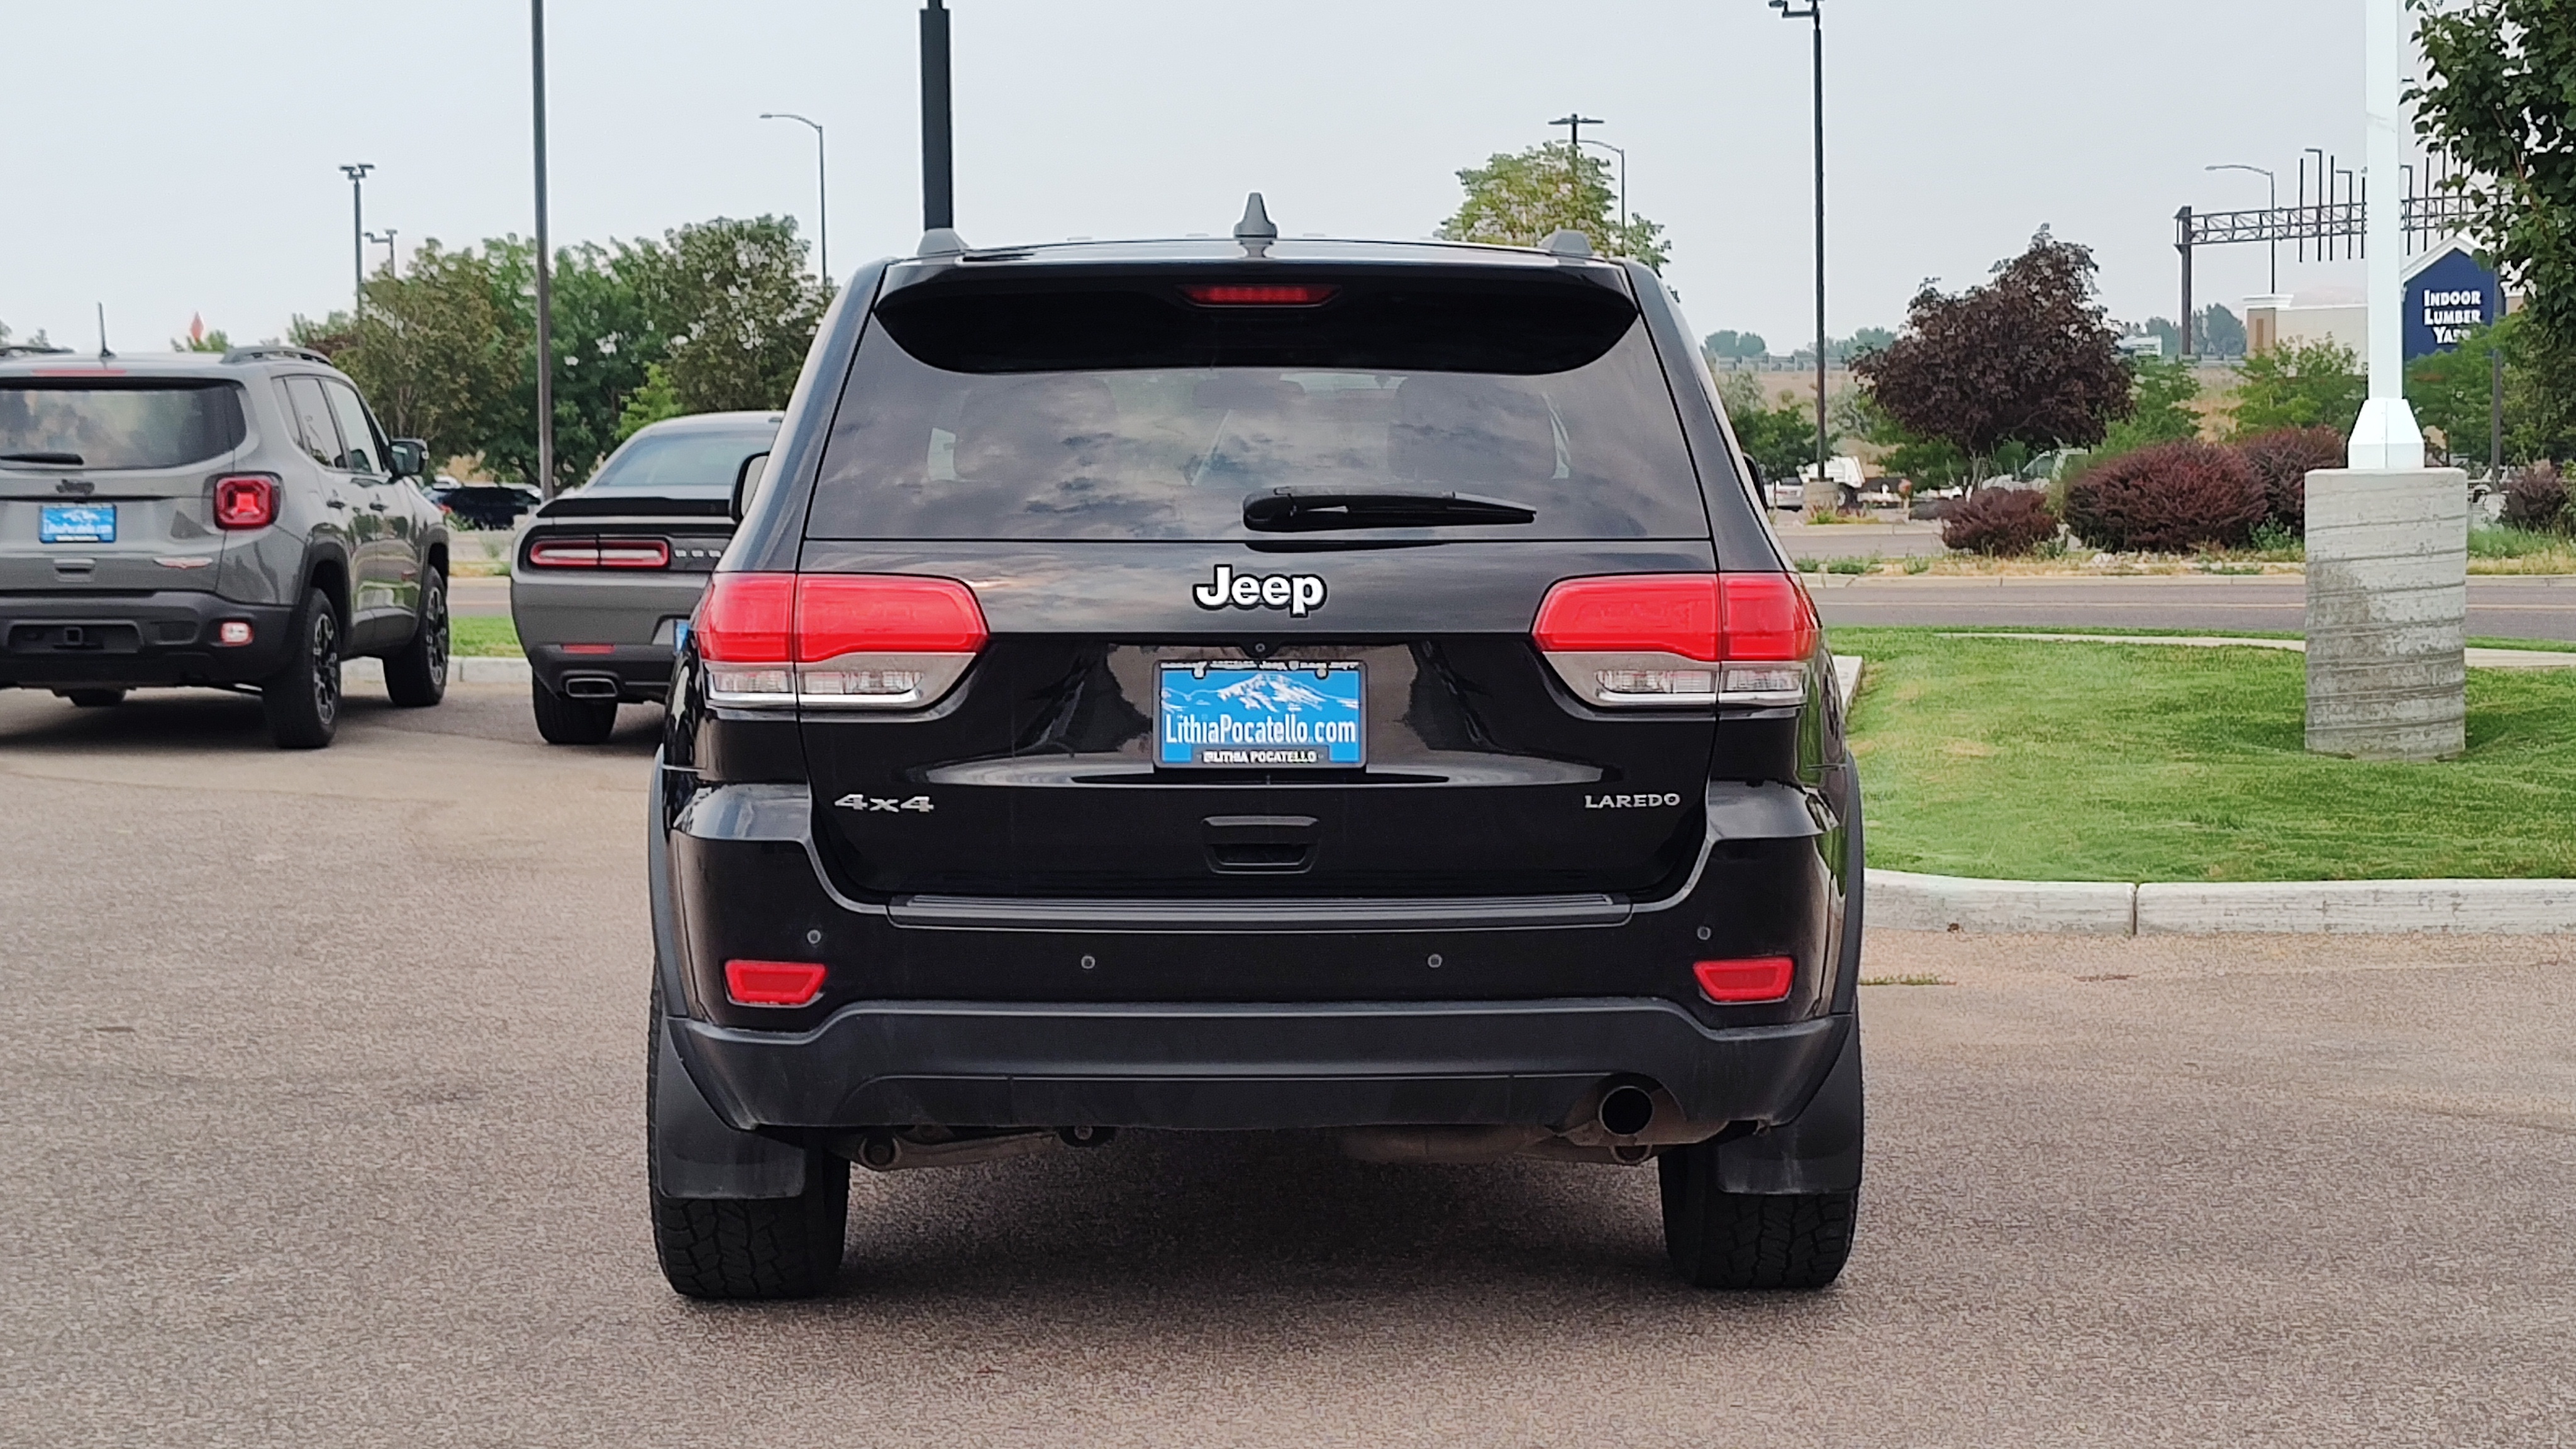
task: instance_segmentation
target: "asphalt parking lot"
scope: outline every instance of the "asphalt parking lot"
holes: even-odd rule
[[[1941,980],[1865,991],[1874,1140],[1858,1248],[1842,1283],[1820,1296],[1709,1297],[1678,1286],[1662,1263],[1651,1173],[1537,1163],[1476,1167],[1362,1166],[1309,1137],[1129,1137],[1099,1152],[857,1180],[842,1289],[812,1304],[706,1308],[668,1293],[645,1240],[640,1093],[646,1001],[641,788],[657,716],[636,708],[602,749],[539,746],[521,689],[475,685],[434,711],[398,712],[355,691],[338,746],[315,756],[269,750],[255,702],[213,694],[149,696],[113,712],[0,693],[0,894],[7,930],[0,1100],[0,1442],[8,1445],[1267,1444],[2576,1444],[2576,947],[2549,939],[2018,939],[1874,936],[1870,975]]]

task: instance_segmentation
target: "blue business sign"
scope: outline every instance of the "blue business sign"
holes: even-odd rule
[[[2503,294],[2497,274],[2481,264],[2465,245],[2453,240],[2410,269],[2404,292],[2404,356],[2409,360],[2454,348],[2470,330],[2493,323],[2502,316]]]

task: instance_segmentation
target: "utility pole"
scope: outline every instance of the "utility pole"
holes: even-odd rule
[[[1827,418],[1827,266],[1824,47],[1821,18],[1821,0],[1807,0],[1803,9],[1792,8],[1789,0],[1769,0],[1784,20],[1809,20],[1813,29],[1813,58],[1816,280],[1817,438],[1818,483],[1823,485],[1830,456],[1830,440]]]
[[[923,189],[925,231],[953,228],[955,219],[953,189],[953,152],[949,14],[938,0],[927,0],[920,17]]]
[[[818,271],[827,285],[833,277],[828,264],[828,187],[825,165],[825,131],[821,124],[797,113],[761,113],[760,119],[787,119],[801,123],[813,130],[816,139],[818,207],[817,211]]]
[[[353,191],[353,323],[363,315],[364,258],[365,232],[363,224],[363,180],[376,167],[371,163],[353,163],[339,167],[351,182]]]
[[[1627,154],[1624,148],[1595,139],[1585,143],[1611,151],[1617,155],[1619,162],[1619,222],[1624,239],[1628,223],[1626,159]]]
[[[555,494],[550,255],[546,127],[547,123],[544,0],[531,0],[531,32],[533,156],[535,219],[536,397],[537,484],[542,497],[551,499]]]

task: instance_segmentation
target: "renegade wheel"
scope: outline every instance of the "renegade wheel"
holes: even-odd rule
[[[121,688],[88,688],[65,690],[62,695],[75,706],[83,708],[100,708],[117,706],[124,701],[127,691]]]
[[[338,616],[328,596],[318,589],[309,590],[290,625],[290,659],[284,668],[260,683],[263,708],[274,743],[282,749],[309,749],[325,747],[333,740],[341,697],[341,637]]]
[[[532,706],[540,735],[550,744],[585,745],[604,743],[614,731],[618,702],[614,699],[574,699],[555,693],[540,680],[531,679]]]
[[[1667,1251],[1684,1279],[1699,1287],[1742,1290],[1813,1290],[1829,1285],[1844,1268],[1853,1240],[1858,1191],[1772,1196],[1727,1193],[1716,1188],[1718,1145],[1706,1143],[1669,1151],[1659,1160]]]
[[[411,641],[384,662],[384,677],[389,699],[397,706],[410,708],[434,706],[443,698],[449,669],[450,629],[444,575],[433,568],[424,575],[418,624]]]

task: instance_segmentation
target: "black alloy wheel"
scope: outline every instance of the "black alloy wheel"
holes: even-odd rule
[[[334,737],[341,698],[341,632],[337,612],[328,596],[319,588],[309,590],[295,617],[291,637],[295,641],[288,664],[260,685],[263,707],[274,744],[283,749],[310,749],[326,747]]]
[[[448,680],[450,653],[450,625],[444,573],[432,568],[424,575],[418,621],[412,639],[399,651],[385,660],[384,673],[389,700],[398,707],[412,708],[433,706],[441,702]]]

